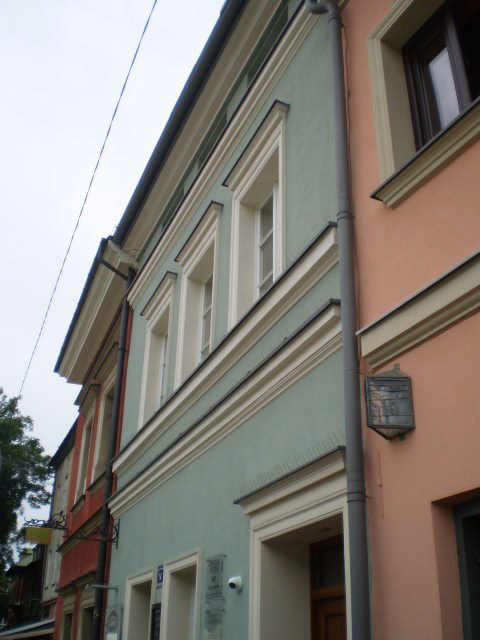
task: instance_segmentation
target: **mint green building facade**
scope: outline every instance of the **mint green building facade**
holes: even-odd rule
[[[229,639],[312,638],[318,604],[330,588],[340,607],[338,615],[350,638],[347,527],[338,256],[335,217],[335,184],[328,19],[311,15],[300,2],[258,1],[245,2],[219,36],[233,3],[228,3],[217,26],[218,51],[197,89],[193,74],[184,92],[192,91],[190,107],[156,170],[145,173],[142,199],[134,196],[135,215],[121,228],[120,249],[136,257],[137,275],[128,294],[132,315],[120,450],[112,465],[118,484],[108,507],[120,530],[118,546],[112,546],[109,582],[119,590],[109,592],[105,637],[129,640],[219,638]],[[338,564],[338,547],[346,561],[330,572],[324,567]],[[112,612],[119,616],[121,627],[112,620]]]

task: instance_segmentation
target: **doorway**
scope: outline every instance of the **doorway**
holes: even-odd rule
[[[311,618],[312,640],[346,640],[347,636],[346,627],[346,608],[343,536],[339,535],[310,545],[311,605]]]

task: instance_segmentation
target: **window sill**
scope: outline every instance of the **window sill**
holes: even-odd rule
[[[477,98],[466,111],[461,114],[447,127],[440,132],[417,152],[412,159],[405,164],[384,182],[371,194],[372,198],[381,201],[388,207],[394,208],[402,201],[412,193],[475,140],[480,136],[480,98]]]

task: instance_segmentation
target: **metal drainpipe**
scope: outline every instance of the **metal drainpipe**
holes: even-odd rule
[[[107,534],[110,520],[110,514],[108,506],[108,501],[112,494],[113,478],[112,463],[116,450],[120,404],[125,356],[129,309],[127,298],[127,292],[135,274],[134,268],[129,267],[122,309],[121,325],[115,382],[109,443],[107,468],[105,476],[104,493],[104,498],[102,510],[101,530]],[[101,640],[101,632],[103,601],[104,595],[102,589],[95,589],[94,610],[92,628],[92,640]],[[98,556],[95,584],[104,584],[105,576],[107,545],[107,541],[99,541]]]
[[[341,13],[337,4],[330,0],[306,0],[306,9],[315,14],[328,14],[331,49],[333,92],[333,117],[334,121],[338,232],[343,355],[344,408],[346,447],[348,520],[349,540],[352,635],[354,640],[371,640],[366,505],[359,374],[359,363],[356,332],[357,328],[354,259],[353,217],[352,213],[344,74]]]

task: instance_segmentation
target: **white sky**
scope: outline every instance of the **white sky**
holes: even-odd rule
[[[17,395],[60,265],[81,206],[96,159],[132,57],[154,0],[0,0],[0,290],[2,294],[0,329],[0,385],[8,396]],[[98,173],[22,394],[21,411],[34,419],[34,434],[39,437],[47,453],[53,454],[77,415],[73,402],[79,390],[52,371],[101,237],[113,233],[183,86],[218,17],[223,0],[158,1],[120,107]]]

